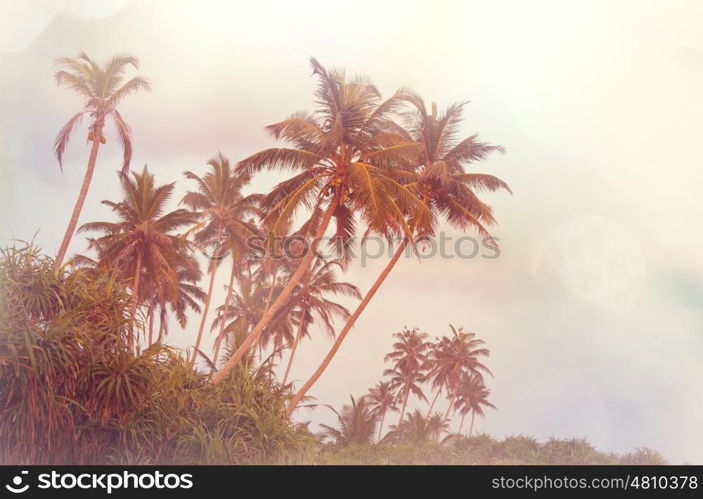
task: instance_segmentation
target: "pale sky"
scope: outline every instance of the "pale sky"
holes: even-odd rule
[[[700,223],[703,152],[703,4],[697,1],[564,2],[558,1],[461,1],[254,2],[83,0],[0,1],[0,243],[32,238],[47,251],[56,252],[81,183],[88,152],[81,131],[69,145],[62,175],[51,150],[55,134],[82,102],[53,81],[53,60],[85,51],[99,61],[121,51],[141,59],[140,73],[152,81],[153,93],[133,95],[120,110],[133,129],[133,169],[148,164],[160,183],[178,181],[178,198],[190,186],[181,175],[185,169],[204,172],[206,160],[220,150],[234,161],[274,143],[262,128],[298,110],[311,110],[313,85],[308,58],[371,77],[385,95],[405,85],[441,107],[458,100],[470,100],[464,131],[505,147],[507,152],[476,167],[507,180],[515,194],[488,195],[500,224],[493,232],[501,241],[502,255],[496,260],[402,260],[356,326],[323,378],[310,393],[335,407],[364,392],[378,380],[395,331],[414,325],[434,336],[449,333],[449,322],[479,334],[493,352],[488,362],[496,377],[487,381],[497,408],[475,426],[499,438],[519,432],[537,437],[585,437],[601,450],[623,452],[642,445],[657,449],[672,462],[703,463],[703,261]],[[121,154],[112,135],[101,153],[80,223],[112,218],[99,200],[119,198],[116,176]],[[303,380],[313,371],[331,343],[319,335],[302,347],[292,377]],[[377,259],[364,269],[356,261],[346,277],[366,290],[385,261]],[[198,322],[193,318],[184,332],[173,325],[169,341],[176,346],[192,345]],[[284,176],[269,174],[257,177],[251,189],[263,191]],[[322,408],[298,416],[329,423],[332,413]],[[226,272],[222,272],[214,303],[223,301]],[[70,252],[85,251],[85,240],[75,237]]]

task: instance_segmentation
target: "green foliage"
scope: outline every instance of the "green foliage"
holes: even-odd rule
[[[97,464],[101,463],[148,464],[296,462],[312,448],[313,438],[305,427],[293,425],[285,416],[284,401],[276,384],[270,377],[240,369],[218,385],[209,384],[206,376],[191,370],[184,359],[168,348],[157,344],[140,353],[128,349],[130,296],[112,275],[95,269],[53,269],[53,261],[29,246],[0,250],[0,443],[0,462],[10,464]]]
[[[596,465],[615,464],[667,464],[660,454],[650,449],[638,449],[634,452],[623,455],[608,454],[597,451],[588,441],[577,439],[552,439],[542,444],[533,438],[519,435],[508,437],[500,442],[484,434],[471,437],[455,435],[445,438],[443,442],[429,441],[420,444],[415,440],[399,440],[372,445],[352,445],[344,447],[324,445],[314,460],[314,464],[331,465],[407,465],[413,464],[426,465],[467,465],[486,464],[505,465],[509,464],[522,465],[592,464]]]

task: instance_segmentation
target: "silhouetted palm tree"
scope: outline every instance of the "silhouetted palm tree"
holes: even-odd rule
[[[444,336],[432,345],[429,351],[427,364],[428,376],[436,393],[427,414],[431,413],[438,396],[444,389],[448,395],[454,392],[465,375],[475,373],[482,373],[491,374],[490,370],[480,362],[479,357],[487,357],[490,353],[488,349],[483,347],[485,342],[476,338],[475,333],[465,333],[462,328],[456,329],[450,323],[451,337]]]
[[[426,341],[427,334],[414,329],[403,328],[404,330],[393,335],[398,340],[393,345],[393,351],[385,356],[385,361],[393,362],[393,367],[384,371],[384,376],[390,376],[391,387],[397,392],[398,400],[402,402],[398,426],[402,424],[410,394],[415,394],[420,400],[427,400],[420,385],[426,380],[425,369],[429,345]]]
[[[377,383],[375,387],[371,388],[367,396],[368,401],[372,409],[376,414],[380,415],[379,428],[377,440],[381,442],[381,436],[385,417],[388,411],[393,411],[397,410],[397,399],[396,394],[392,387],[390,382],[384,382],[382,381]]]
[[[362,445],[367,445],[372,443],[374,437],[378,416],[371,408],[365,397],[361,397],[356,399],[351,395],[351,404],[343,406],[339,412],[332,407],[328,406],[337,415],[338,421],[338,427],[334,427],[323,424],[321,426],[324,430],[324,435],[333,440],[336,445],[345,446],[353,444]]]
[[[193,223],[194,217],[190,210],[180,209],[165,213],[167,203],[173,191],[175,183],[155,186],[154,177],[145,166],[141,173],[132,172],[134,179],[124,176],[120,177],[125,199],[120,202],[103,201],[119,218],[118,222],[96,222],[84,224],[78,231],[83,232],[101,232],[102,236],[90,240],[90,247],[97,251],[99,264],[113,268],[128,282],[132,290],[132,304],[130,315],[133,325],[137,306],[151,297],[148,287],[141,288],[142,278],[145,274],[153,284],[156,280],[165,297],[178,297],[179,270],[185,270],[191,273],[198,273],[197,264],[192,257],[192,245],[184,236],[173,233]],[[134,336],[129,337],[129,347],[134,346]]]
[[[126,69],[130,66],[138,69],[138,59],[128,55],[116,55],[101,65],[97,64],[84,53],[75,58],[61,58],[56,62],[61,68],[55,75],[57,83],[71,89],[84,99],[83,110],[73,116],[60,130],[55,141],[54,149],[61,168],[63,155],[73,132],[87,113],[90,118],[88,140],[92,144],[84,179],[67,228],[54,264],[59,267],[62,263],[75,230],[87,195],[94,171],[100,145],[105,143],[104,130],[106,117],[112,118],[123,150],[123,161],[121,173],[126,174],[129,168],[132,152],[130,128],[117,110],[117,106],[130,94],[139,90],[149,90],[150,86],[147,80],[138,76],[125,81],[124,76]]]
[[[193,210],[200,222],[194,228],[195,232],[194,239],[199,245],[209,245],[214,247],[209,255],[209,285],[192,356],[190,361],[193,366],[201,342],[211,302],[214,283],[218,266],[225,258],[227,251],[231,254],[233,262],[232,275],[248,250],[247,240],[258,233],[256,227],[244,219],[250,216],[258,214],[258,203],[262,197],[258,195],[243,196],[241,192],[243,187],[247,185],[252,177],[248,174],[231,168],[229,160],[220,153],[208,161],[210,171],[201,177],[189,171],[184,173],[187,178],[197,183],[197,190],[186,193],[181,202]],[[228,295],[232,293],[230,285]]]
[[[491,392],[485,386],[483,377],[479,374],[467,374],[463,376],[461,381],[455,392],[455,405],[462,416],[458,433],[461,433],[465,416],[470,412],[471,414],[471,421],[469,435],[470,437],[472,434],[475,415],[484,416],[483,407],[489,407],[495,409],[495,406],[487,399]]]

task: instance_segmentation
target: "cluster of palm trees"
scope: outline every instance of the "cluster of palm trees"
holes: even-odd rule
[[[200,356],[212,369],[211,381],[218,384],[235,368],[252,361],[258,349],[260,362],[271,362],[289,355],[282,381],[287,382],[295,353],[301,339],[311,336],[315,324],[335,340],[326,356],[300,389],[290,386],[291,398],[287,410],[290,415],[330,364],[338,349],[401,255],[435,234],[442,220],[461,230],[475,230],[491,244],[495,244],[486,228],[495,223],[491,208],[477,197],[480,191],[510,190],[506,184],[495,176],[467,171],[471,164],[502,148],[478,141],[475,135],[459,140],[463,103],[455,104],[440,113],[434,103],[429,110],[419,96],[403,88],[385,100],[368,79],[347,77],[343,71],[329,71],[313,58],[311,62],[317,83],[313,113],[296,113],[266,129],[286,145],[257,152],[234,165],[221,153],[209,161],[206,173],[184,172],[194,188],[180,199],[181,208],[167,211],[176,183],[158,185],[147,167],[130,175],[131,131],[116,108],[128,94],[151,87],[140,75],[125,79],[127,68],[139,66],[136,57],[118,55],[101,65],[82,53],[76,58],[61,59],[57,80],[84,97],[84,108],[61,129],[54,148],[60,163],[70,136],[86,113],[91,118],[87,139],[92,145],[85,178],[55,264],[60,269],[77,224],[91,181],[108,116],[113,119],[125,156],[119,176],[123,196],[119,202],[103,201],[114,211],[117,221],[85,223],[77,231],[99,235],[88,240],[97,257],[76,256],[71,263],[114,271],[132,291],[130,347],[136,348],[162,342],[168,331],[168,316],[175,316],[182,327],[200,313],[190,358],[192,367]],[[401,240],[392,257],[363,297],[354,285],[340,280],[340,274],[347,269],[357,233]],[[401,419],[420,372],[431,376],[436,390],[451,396],[458,408],[459,385],[477,382],[458,373],[426,373],[426,354],[419,350],[417,360],[406,359],[399,352],[391,354],[393,391],[402,388]],[[257,172],[264,170],[286,170],[294,173],[265,194],[242,194]],[[225,302],[214,308],[212,302],[217,272],[229,264],[229,275]],[[290,235],[306,242],[300,257],[282,258],[276,247]],[[337,259],[324,259],[319,249],[323,236],[331,232]],[[211,355],[200,350],[207,325],[216,334]],[[352,312],[334,300],[337,295],[361,300]],[[252,237],[265,241],[265,252],[252,247]],[[399,342],[416,341],[410,332],[399,337]],[[201,268],[199,254],[207,257],[206,269]],[[345,323],[338,332],[334,319],[340,319]],[[205,278],[205,291],[198,284]]]
[[[490,392],[485,386],[484,375],[491,375],[490,371],[480,360],[491,353],[476,335],[450,325],[451,334],[429,342],[428,335],[414,327],[394,334],[396,341],[385,359],[392,367],[384,371],[385,380],[381,380],[363,396],[356,399],[352,396],[350,404],[343,406],[340,411],[333,409],[339,422],[336,427],[323,425],[324,436],[338,445],[369,444],[375,441],[400,439],[418,443],[439,439],[449,429],[452,414],[457,414],[462,417],[456,434],[461,434],[466,414],[472,414],[468,436],[472,435],[475,415],[484,416],[484,408],[496,408],[488,399]],[[425,415],[418,409],[406,415],[406,411],[411,395],[422,401],[428,402],[429,406]],[[383,437],[384,423],[388,414],[399,410],[398,422],[390,427],[390,431]],[[443,394],[448,403],[445,413],[432,412],[438,399]],[[434,395],[430,404],[424,392],[428,390]]]

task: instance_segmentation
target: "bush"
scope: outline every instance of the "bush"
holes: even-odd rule
[[[0,462],[7,464],[156,464],[297,462],[311,450],[314,440],[305,427],[293,425],[285,415],[280,388],[266,375],[241,369],[216,386],[208,382],[207,377],[190,369],[186,361],[169,348],[157,344],[140,353],[127,348],[127,335],[131,327],[129,317],[130,295],[112,276],[90,269],[53,269],[53,261],[29,246],[0,250],[0,443]]]

